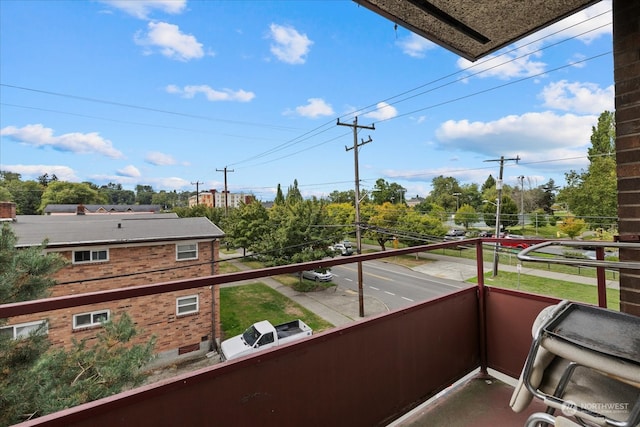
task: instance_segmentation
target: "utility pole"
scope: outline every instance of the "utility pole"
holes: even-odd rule
[[[199,205],[199,185],[205,183],[197,181],[194,183],[195,182],[191,182],[191,185],[196,185],[196,206]]]
[[[520,159],[518,155],[516,158],[505,159],[503,155],[499,159],[484,160],[487,162],[493,162],[497,161],[500,162],[499,177],[496,183],[497,194],[496,207],[496,226],[495,237],[498,238],[500,237],[500,226],[501,204],[502,193],[503,175],[504,161],[516,161],[517,164]],[[492,277],[496,277],[498,273],[498,247],[500,243],[496,242],[494,248],[493,266],[493,270]]]
[[[360,202],[359,179],[359,172],[358,151],[359,147],[364,145],[372,141],[371,137],[366,141],[362,140],[361,144],[358,144],[357,135],[359,129],[365,129],[376,130],[374,125],[368,126],[358,125],[358,119],[356,115],[353,124],[341,123],[339,119],[337,121],[337,125],[352,127],[353,131],[353,147],[349,148],[345,146],[345,151],[354,150],[355,186],[355,201],[356,245],[356,252],[359,256],[362,252],[361,235],[360,212],[359,204]],[[362,266],[362,262],[358,260],[357,264],[359,301],[359,313],[360,317],[364,317],[363,279]]]
[[[223,170],[216,169],[217,172],[224,172],[224,188],[225,208],[225,216],[227,216],[228,212],[228,199],[227,178],[227,172],[234,172],[234,170],[228,170],[226,166],[225,166]]]
[[[524,234],[525,221],[524,204],[524,181],[525,177],[522,175],[517,178],[520,180],[521,186],[521,212],[522,226],[523,236]]]

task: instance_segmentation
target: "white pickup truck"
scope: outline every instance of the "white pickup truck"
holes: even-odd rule
[[[275,326],[266,320],[255,323],[245,330],[243,334],[230,338],[222,342],[221,347],[221,356],[222,360],[230,360],[269,348],[284,344],[312,335],[312,329],[301,320],[296,320]]]

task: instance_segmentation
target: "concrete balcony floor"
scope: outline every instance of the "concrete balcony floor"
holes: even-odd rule
[[[534,400],[525,411],[518,413],[513,412],[509,404],[515,380],[496,373],[495,375],[483,375],[478,372],[468,376],[422,405],[387,426],[388,427],[469,427],[524,426],[527,419],[532,413],[545,411],[545,406],[539,401]]]

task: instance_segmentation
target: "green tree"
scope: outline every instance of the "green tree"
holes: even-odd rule
[[[503,196],[501,200],[500,213],[500,219],[501,229],[505,229],[517,225],[519,221],[518,214],[518,208],[515,202],[508,196]],[[486,203],[483,209],[483,219],[488,226],[493,227],[496,225],[496,211],[497,209],[495,205],[491,203]]]
[[[371,192],[371,197],[374,204],[380,205],[387,202],[401,204],[405,204],[404,195],[406,193],[406,189],[397,183],[389,183],[381,178],[376,181],[374,188]]]
[[[334,232],[332,227],[328,227],[329,223],[326,206],[326,202],[315,199],[303,200],[293,204],[275,205],[269,211],[269,231],[263,238],[252,245],[263,260],[269,265],[283,265],[320,259],[330,254],[327,248],[328,242],[332,241]]]
[[[432,189],[429,195],[426,199],[427,203],[432,203],[441,206],[447,212],[455,212],[459,203],[459,196],[453,195],[458,193],[462,195],[462,189],[456,178],[452,177],[445,177],[441,175],[432,179]]]
[[[151,186],[147,185],[136,185],[135,190],[135,202],[140,205],[147,205],[152,203],[152,199],[155,192]]]
[[[0,185],[0,201],[4,201],[5,202],[9,201],[14,201],[13,197],[11,193],[8,189],[3,186]]]
[[[404,243],[410,246],[421,245],[426,243],[434,236],[443,236],[447,230],[440,219],[429,214],[424,214],[409,208],[398,220],[397,228],[402,231],[400,233],[400,240]]]
[[[348,202],[344,202],[342,203],[328,203],[327,208],[328,222],[333,225],[335,231],[336,237],[335,241],[339,241],[344,236],[354,233],[355,229],[355,209],[354,205]]]
[[[603,220],[590,221],[589,227],[593,229],[598,228],[608,228],[613,218],[617,217],[617,185],[615,151],[615,125],[612,113],[605,111],[599,117],[597,127],[592,128],[591,142],[592,146],[588,151],[590,163],[587,171],[578,172],[573,170],[565,174],[566,186],[559,192],[558,201],[565,203],[570,211],[578,217],[599,217]]]
[[[397,230],[400,220],[405,214],[407,209],[404,205],[394,204],[386,202],[381,205],[374,205],[374,211],[368,219],[365,234],[366,237],[377,241],[382,250],[386,250],[386,242],[394,239],[395,235],[393,230]]]
[[[613,112],[605,111],[599,115],[597,127],[592,127],[591,141],[592,145],[588,150],[588,157],[591,163],[596,157],[608,156],[609,157],[615,154],[615,116]]]
[[[106,197],[85,183],[75,183],[60,181],[52,181],[47,185],[42,197],[39,209],[40,212],[44,211],[45,207],[50,204],[102,204],[107,202]]]
[[[572,239],[576,237],[585,229],[586,225],[585,221],[581,219],[577,219],[572,216],[568,216],[564,218],[562,223],[559,227],[560,231],[566,234]]]
[[[20,215],[33,215],[38,213],[44,188],[39,182],[31,180],[22,182],[20,174],[8,172],[0,172],[0,186],[6,189],[11,195],[10,201],[13,201],[16,205],[16,212]]]
[[[101,186],[99,189],[100,193],[104,194],[107,198],[107,203],[117,205],[133,205],[135,202],[136,196],[134,192],[130,190],[124,190],[121,184],[111,183]]]
[[[329,194],[328,199],[329,203],[350,203],[353,205],[355,197],[355,190],[341,191],[335,190]]]
[[[252,203],[242,205],[237,209],[232,210],[229,216],[229,220],[225,222],[225,226],[226,240],[235,247],[241,247],[245,256],[247,249],[255,252],[261,249],[259,244],[270,232],[269,214],[260,201],[253,201]]]
[[[457,211],[454,216],[454,222],[459,225],[463,225],[467,230],[470,225],[478,221],[479,221],[480,216],[472,206],[467,204],[463,204]]]
[[[540,187],[542,191],[542,198],[540,201],[540,207],[548,214],[553,214],[553,210],[552,208],[555,203],[556,197],[556,193],[559,187],[555,185],[554,179],[549,179],[549,181]]]
[[[279,204],[281,205],[285,203],[285,198],[282,191],[281,186],[282,185],[278,184],[275,198],[274,199],[274,204],[278,205]]]
[[[291,204],[295,204],[303,200],[303,199],[302,195],[299,189],[297,179],[294,179],[294,181],[293,185],[289,186],[286,197],[286,203]]]

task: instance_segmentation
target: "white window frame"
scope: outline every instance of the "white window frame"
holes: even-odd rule
[[[180,243],[176,244],[176,261],[194,260],[198,259],[198,242],[189,242],[187,243]],[[192,253],[195,255],[186,255]],[[190,247],[194,245],[194,248]]]
[[[176,315],[180,316],[197,313],[199,312],[199,295],[198,294],[186,296],[176,298]],[[193,306],[194,308],[187,311],[181,311],[190,306]],[[190,300],[195,298],[195,302],[187,301],[185,300]]]
[[[39,320],[41,321],[28,322],[19,324],[11,325],[4,327],[0,328],[3,331],[12,329],[12,339],[27,338],[32,331],[34,331],[44,324],[45,326],[43,333],[48,334],[48,322],[45,320]]]
[[[76,314],[73,315],[73,330],[89,328],[97,326],[102,326],[106,322],[110,321],[110,310],[106,309],[103,310],[99,310],[88,312]],[[90,316],[90,323],[86,324],[78,325],[77,319],[81,316],[86,316]],[[102,314],[106,314],[106,320],[96,320],[96,316],[104,315]]]
[[[93,248],[91,249],[73,250],[72,255],[72,260],[73,264],[83,264],[103,262],[109,262],[109,252],[108,248]],[[80,252],[89,252],[90,259],[85,261],[76,261],[76,253]],[[100,258],[100,254],[104,252],[106,257],[104,259]]]

